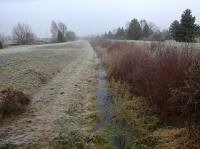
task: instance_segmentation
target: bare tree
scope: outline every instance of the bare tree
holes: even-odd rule
[[[52,21],[51,25],[51,29],[52,37],[53,41],[57,41],[58,37],[58,27],[56,22],[54,21]]]
[[[0,34],[0,49],[2,49],[3,48],[4,38],[2,34]]]
[[[67,30],[67,26],[63,23],[61,22],[57,24],[55,21],[52,21],[51,28],[52,38],[54,42],[62,42],[71,41],[75,40],[76,36],[74,32],[70,31]]]
[[[6,47],[8,44],[9,37],[4,35],[5,34],[0,33],[0,49]]]
[[[159,26],[158,28],[153,22],[151,22],[148,24],[150,29],[154,32],[160,32]]]
[[[65,42],[66,40],[67,30],[67,26],[63,23],[61,22],[57,24],[55,21],[52,21],[51,28],[52,38],[54,42]]]
[[[61,33],[65,36],[67,32],[67,27],[64,23],[60,22],[59,24],[58,22],[58,28]]]
[[[32,44],[34,42],[35,38],[34,32],[33,34],[31,27],[27,24],[23,23],[18,23],[13,29],[13,35],[12,33],[13,40],[14,40],[19,44]]]
[[[76,36],[74,32],[72,31],[67,31],[66,36],[66,40],[69,41],[74,41],[76,38]]]

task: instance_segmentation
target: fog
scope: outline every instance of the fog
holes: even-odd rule
[[[169,0],[165,1],[161,0],[96,0],[0,0],[0,32],[2,32],[6,35],[10,35],[12,31],[13,26],[18,22],[22,22],[29,23],[32,27],[33,31],[36,33],[38,37],[51,37],[50,28],[51,20],[55,20],[57,22],[64,22],[67,26],[69,30],[75,31],[78,36],[84,36],[93,34],[102,33],[109,30],[112,30],[120,26],[125,26],[127,22],[134,18],[141,19],[145,19],[148,21],[153,22],[162,29],[168,28],[171,22],[176,19],[180,19],[181,14],[184,10],[188,8],[192,10],[193,14],[197,19],[197,23],[200,23],[200,2],[196,0]]]

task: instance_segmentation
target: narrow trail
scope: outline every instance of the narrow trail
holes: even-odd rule
[[[94,52],[92,48],[88,42],[84,41],[81,44],[82,48],[82,52],[78,58],[73,61],[68,65],[59,73],[47,84],[41,88],[39,92],[31,99],[32,101],[31,105],[28,107],[28,111],[14,119],[8,119],[4,122],[0,128],[0,144],[21,144],[31,142],[51,142],[57,135],[54,129],[56,126],[56,121],[63,116],[71,104],[71,103],[83,100],[85,96],[88,92],[87,88],[90,87],[89,84],[94,76],[94,65],[93,61],[94,57]]]

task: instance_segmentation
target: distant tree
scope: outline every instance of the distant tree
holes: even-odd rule
[[[160,31],[159,27],[154,24],[156,23],[151,22],[147,24],[149,25],[149,27],[153,33],[160,32]]]
[[[108,39],[113,39],[114,37],[114,35],[110,30],[107,35]]]
[[[115,36],[114,34],[115,37],[113,38],[122,40],[126,39],[126,32],[123,27],[121,29],[120,26],[117,30]]]
[[[60,22],[59,24],[58,22],[58,29],[64,36],[67,32],[67,27],[64,23]]]
[[[193,17],[191,13],[192,13],[190,9],[188,9],[184,11],[181,17],[181,25],[182,37],[182,41],[186,42],[190,42],[194,41],[194,40],[196,33],[196,29],[197,25],[195,23],[196,18],[194,16]]]
[[[170,38],[169,30],[165,29],[161,31],[161,40],[169,40]]]
[[[102,37],[100,38],[104,39],[108,39],[108,33],[106,32],[100,36]]]
[[[197,37],[200,36],[200,26],[196,24],[196,28],[195,29],[196,35]]]
[[[63,41],[61,42],[65,42],[69,39],[67,39],[67,34],[68,30],[67,32],[67,27],[64,23],[60,22],[59,24],[58,22],[58,30],[61,32],[63,37]]]
[[[3,49],[3,39],[1,35],[0,36],[0,49]]]
[[[54,40],[56,42],[58,38],[58,30],[59,30],[56,22],[54,21],[52,21],[51,26],[51,30],[53,42]]]
[[[127,34],[128,39],[135,40],[137,40],[141,38],[142,36],[142,30],[140,24],[137,19],[134,19],[130,22]]]
[[[73,31],[69,31],[67,30],[67,26],[63,23],[61,22],[57,24],[55,21],[52,21],[51,28],[52,38],[54,42],[61,42],[72,41],[76,39],[76,36],[74,32]]]
[[[192,13],[190,9],[186,9],[183,13],[181,17],[181,19],[180,23],[176,20],[172,23],[169,30],[170,30],[170,34],[173,39],[177,41],[187,42],[191,42],[194,41],[196,35],[198,35],[199,31],[199,26],[196,24],[195,23],[196,18],[193,15],[192,17]]]
[[[147,37],[150,36],[153,32],[150,28],[148,24],[146,23],[144,26],[143,30],[142,31],[143,37]]]
[[[5,39],[4,35],[2,34],[0,34],[0,49],[2,49],[4,47]]]
[[[13,29],[12,34],[13,40],[14,40],[19,44],[32,44],[34,42],[35,38],[34,32],[33,34],[31,27],[27,24],[23,23],[18,23]]]
[[[145,24],[147,24],[147,21],[144,19],[140,21],[140,25],[142,30],[144,29]]]
[[[67,41],[74,41],[76,38],[76,34],[72,31],[67,31],[66,36]]]
[[[58,29],[58,33],[57,40],[59,42],[65,42],[65,37],[61,31],[59,30]]]
[[[66,42],[67,41],[66,37],[67,31],[67,27],[64,23],[60,22],[59,24],[58,22],[58,42]]]
[[[0,40],[0,49],[3,49],[3,44]]]
[[[182,36],[181,23],[180,25],[179,21],[176,20],[173,22],[172,23],[170,26],[169,31],[170,35],[172,38],[173,39],[177,41],[181,41],[182,40]]]
[[[146,20],[142,20],[141,19],[140,24],[142,31],[142,37],[146,37],[145,38],[150,36],[153,32],[153,31],[150,27]]]

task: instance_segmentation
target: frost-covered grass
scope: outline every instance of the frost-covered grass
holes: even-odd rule
[[[149,46],[151,46],[152,43],[159,43],[165,46],[174,47],[178,48],[179,49],[190,48],[193,50],[200,51],[200,43],[191,43],[177,42],[169,40],[167,41],[160,41],[162,42],[156,41],[151,41],[135,40],[112,40],[112,42],[120,42],[118,41],[123,42],[135,43],[139,46],[143,48]]]
[[[37,91],[39,87],[48,82],[52,77],[58,73],[67,65],[73,60],[77,58],[80,53],[80,49],[70,46],[73,44],[67,43],[60,44],[54,44],[26,46],[12,46],[0,51],[0,89],[3,89],[9,87],[22,91],[28,94],[31,94]]]

